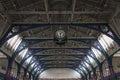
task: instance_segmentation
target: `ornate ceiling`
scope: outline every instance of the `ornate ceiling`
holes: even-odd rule
[[[2,12],[8,16],[11,21],[12,24],[36,24],[59,23],[107,23],[111,17],[116,7],[117,0],[0,0],[0,2],[2,5],[4,9]],[[53,39],[48,41],[43,41],[36,44],[30,46],[29,48],[33,55],[35,54],[36,59],[38,60],[41,66],[56,67],[69,67],[74,66],[72,67],[77,67],[85,57],[88,53],[87,50],[84,52],[75,49],[87,48],[86,49],[91,47],[79,41],[70,40],[68,40],[72,38],[75,39],[79,39],[85,38],[90,39],[95,38],[96,40],[101,33],[97,32],[97,31],[81,27],[71,26],[65,26],[52,25],[54,26],[41,27],[33,29],[31,29],[19,34],[27,44],[27,40],[38,39],[38,40],[43,39]],[[54,42],[54,34],[56,30],[60,30],[59,29],[66,31],[67,38],[68,38],[67,42],[63,45],[59,45]],[[43,51],[37,51],[36,55],[35,52],[31,50],[34,49],[43,49]],[[104,25],[103,28],[105,28]]]

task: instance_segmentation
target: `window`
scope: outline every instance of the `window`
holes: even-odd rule
[[[88,69],[91,70],[91,68],[88,63],[84,62]]]
[[[103,38],[101,38],[98,40],[104,49],[106,52],[108,48],[108,47],[104,41]]]
[[[14,45],[13,44],[12,50],[14,50],[15,51],[21,42],[22,40],[23,39],[19,38],[18,39]]]
[[[112,47],[114,46],[114,41],[109,37],[103,34],[101,34],[98,39],[98,40],[102,46],[105,50],[106,51],[107,51]]]
[[[83,70],[85,71],[86,74],[88,72],[86,70],[83,66]]]
[[[93,65],[94,66],[96,66],[96,63],[94,59],[89,56],[88,57],[90,61]]]
[[[32,67],[36,64],[34,63],[30,66]]]
[[[84,74],[80,69],[80,73],[84,75]]]
[[[14,52],[15,52],[15,51],[18,47],[21,42],[22,42],[22,38],[18,35],[17,35],[13,37],[8,40],[6,44],[8,44],[5,46],[9,47],[10,50]],[[28,48],[27,48],[23,50],[22,50],[16,58],[16,59],[20,64],[20,62],[27,53],[28,52]],[[25,68],[26,66],[31,60],[33,58],[34,61],[36,59],[32,57],[34,56],[32,56],[28,58],[23,65]],[[34,62],[30,67],[29,70],[31,70],[35,64]],[[21,47],[23,47],[22,45]],[[37,62],[37,64],[38,64],[38,63]]]
[[[28,64],[30,62],[33,56],[29,57],[26,61]]]
[[[27,52],[28,50],[28,48],[25,49],[20,52],[20,56],[23,58]]]
[[[8,40],[7,42],[9,45],[9,47],[12,47],[15,43],[19,36],[17,35],[13,37]]]
[[[91,49],[94,53],[98,60],[99,59],[100,59],[102,55],[100,51],[92,47]]]
[[[37,68],[38,67],[36,67],[33,72],[32,74],[34,74],[36,72]]]

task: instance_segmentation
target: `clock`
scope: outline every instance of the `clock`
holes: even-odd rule
[[[65,31],[61,30],[58,30],[58,32],[57,30],[55,34],[58,39],[60,39],[64,38],[66,34],[65,35]]]
[[[60,45],[65,44],[67,40],[67,36],[65,31],[63,30],[59,30],[55,31],[54,35],[54,39],[55,43],[59,44]]]

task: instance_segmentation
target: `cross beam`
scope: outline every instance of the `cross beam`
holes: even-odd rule
[[[17,14],[22,15],[26,14],[24,15],[35,14],[46,14],[46,11],[12,11],[8,12],[8,14],[13,14],[11,15]],[[96,11],[74,11],[74,13],[75,14],[110,14],[112,12],[110,11],[102,11],[104,12]],[[72,14],[73,12],[71,11],[60,11],[62,12],[56,11],[47,11],[47,14]]]
[[[47,48],[39,47],[30,47],[29,50],[34,53],[37,53],[41,51],[50,50],[66,50],[64,49],[68,50],[72,50],[79,51],[85,53],[86,53],[85,56],[87,53],[91,48],[89,47],[78,47],[80,48],[76,47],[78,48],[74,47],[73,48],[69,47],[63,47],[65,48],[61,47],[52,47],[54,48],[50,47],[45,47]]]

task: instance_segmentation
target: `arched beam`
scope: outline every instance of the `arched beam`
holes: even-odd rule
[[[74,41],[79,41],[84,43],[90,46],[92,46],[90,45],[94,42],[91,41],[96,41],[96,39],[78,39]],[[106,57],[104,58],[108,58],[108,57],[107,53],[103,52],[103,50],[101,48],[100,50],[101,46],[99,47],[99,45],[94,46],[96,45],[92,45],[93,47],[99,50],[103,55],[104,56]],[[35,44],[36,42],[35,41],[37,40],[33,41]],[[37,42],[39,40],[38,38]],[[94,61],[99,61],[97,60],[96,60]],[[99,66],[98,63],[97,65]],[[94,59],[96,59],[95,57]],[[44,40],[44,39],[43,38],[43,40]],[[49,39],[48,38],[48,40],[49,40]],[[97,46],[97,47],[96,48],[96,46]]]
[[[86,77],[82,79],[88,80],[86,79],[87,77],[87,75],[83,69],[79,68],[79,70],[84,74],[83,77]]]
[[[2,42],[4,42],[8,40],[10,38],[16,35],[31,29],[43,27],[54,26],[60,26],[61,25],[62,27],[73,26],[79,27],[86,28],[90,29],[95,30],[108,36],[111,38],[119,44],[120,44],[118,41],[119,41],[119,39],[112,30],[107,23],[64,23],[62,24],[63,23],[59,24],[55,23],[56,24],[12,24],[11,26],[6,33],[2,38],[2,40],[1,38]],[[18,29],[17,33],[16,31],[15,33],[13,30],[16,26]],[[10,33],[12,33],[12,35],[7,35]],[[112,34],[113,35],[110,34],[111,32]]]
[[[89,50],[91,48],[37,48],[39,49],[34,49],[32,50],[37,50],[34,54],[34,55],[37,54],[37,52],[41,51],[42,49],[42,51],[45,50],[50,50],[53,49],[51,50],[58,49],[69,49],[67,50],[71,49],[69,50],[73,49],[72,50],[85,51],[85,52]],[[26,56],[21,62],[22,65],[29,57],[33,56],[33,54]],[[82,56],[82,55],[81,54],[81,56]]]
[[[119,39],[114,39],[117,40]],[[109,35],[109,37],[110,37],[110,36]]]
[[[41,70],[38,68],[36,68],[36,70],[33,74],[34,77],[37,73],[38,72]]]
[[[101,23],[97,24],[97,23],[94,24],[94,23],[91,23],[89,24],[88,22],[87,24],[81,23],[81,24],[41,24],[41,25],[40,24],[32,24],[32,25],[31,24],[13,24],[10,29],[8,30],[8,34],[10,30],[12,31],[12,29],[14,26],[19,26],[20,27],[20,26],[26,26],[26,27],[24,27],[24,29],[23,28],[19,29],[23,31],[18,31],[18,32],[12,32],[14,35],[11,36],[11,35],[7,37],[10,38],[10,36],[12,37],[12,36],[15,36],[15,35],[20,33],[33,28],[37,28],[43,26],[53,25],[54,26],[54,25],[63,25],[63,26],[66,26],[66,25],[71,25],[71,26],[79,26],[79,27],[89,28],[89,29],[92,29],[102,33],[110,37],[118,43],[117,41],[119,40],[119,38],[117,38],[117,36],[113,33],[113,31],[110,29],[110,27],[108,26],[108,24],[105,23],[102,23],[100,24]],[[105,26],[106,29],[108,30],[103,30],[103,27],[102,26]],[[114,35],[111,36],[110,34],[109,34],[110,32],[115,35]],[[33,26],[36,26],[36,27],[33,27]],[[30,25],[31,25],[31,26]],[[23,30],[22,30],[23,29]],[[108,32],[109,32],[109,33]],[[117,41],[116,40],[117,40]]]
[[[85,39],[80,39],[80,41],[90,45],[91,40]],[[92,40],[94,40],[93,38]],[[20,49],[20,51],[21,51],[21,50]]]
[[[32,64],[34,64],[33,66],[37,64],[37,60],[36,60],[32,57],[32,58],[28,64],[26,68],[26,71],[28,71],[28,70]],[[35,64],[34,64],[35,63]]]
[[[31,71],[30,72],[31,76],[33,72],[33,71],[40,66],[39,63],[38,65],[34,65]]]
[[[81,67],[84,67],[86,69],[87,73],[85,74],[89,73],[88,74],[90,78],[90,73],[89,75],[90,72],[88,68],[86,67],[84,63],[83,64],[82,62]]]
[[[94,78],[94,80],[97,80],[96,70],[90,60],[89,60],[88,56],[87,56],[85,61],[83,61],[90,65],[91,68],[93,72]]]
[[[88,71],[89,79],[91,78],[91,72],[85,63],[83,61],[82,65],[87,68],[85,69]]]
[[[36,41],[34,42],[35,41],[30,41],[33,43],[26,46],[27,45],[25,45],[21,42],[17,49],[16,50],[13,54],[11,60],[12,58],[12,62],[14,60],[17,55],[19,55],[19,53],[23,50],[36,43]],[[86,41],[85,40],[88,42],[89,39],[79,39],[80,40]],[[94,39],[91,40],[90,38],[90,43],[92,40],[96,40]],[[45,41],[44,38],[43,40]],[[82,50],[81,49],[81,51],[82,51]],[[86,51],[86,50],[85,49],[85,51]]]
[[[82,70],[83,70],[86,78],[86,80],[89,78],[87,78],[87,74],[83,69],[83,67],[89,74],[89,71],[85,66],[81,65],[82,66],[78,68],[82,68]]]
[[[103,78],[103,73],[102,64],[97,58],[94,52],[93,51],[89,52],[92,54],[88,56],[90,56],[93,60],[94,59],[98,66],[100,73],[100,77]]]

